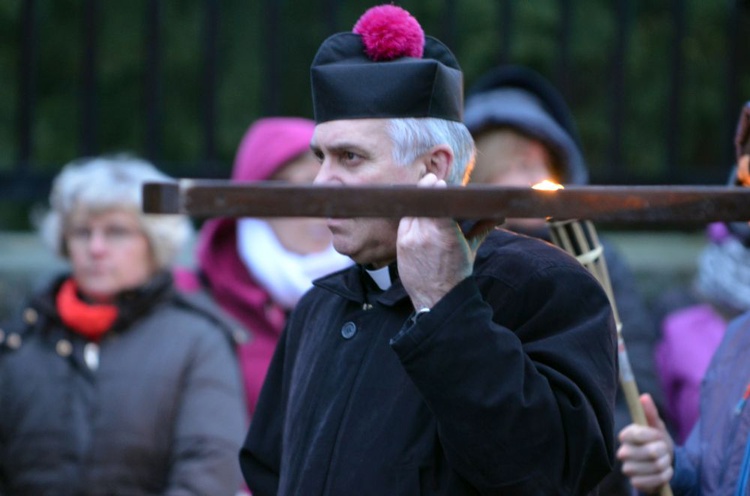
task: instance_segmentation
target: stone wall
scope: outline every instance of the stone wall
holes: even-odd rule
[[[688,284],[694,273],[697,256],[705,241],[702,232],[689,233],[621,232],[601,232],[600,236],[605,237],[617,247],[630,264],[648,301],[652,301],[666,289],[679,285]],[[0,322],[14,309],[19,308],[29,293],[53,275],[66,267],[66,263],[48,252],[34,233],[0,232]],[[189,245],[181,256],[180,263],[188,266],[192,264],[191,249]]]
[[[677,287],[690,285],[695,273],[699,254],[707,242],[703,231],[689,232],[647,232],[605,232],[600,234],[616,246],[631,266],[646,300],[652,302],[669,289]]]

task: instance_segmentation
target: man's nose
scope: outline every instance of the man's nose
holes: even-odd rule
[[[329,160],[324,160],[313,181],[313,185],[323,185],[331,183],[331,168]]]

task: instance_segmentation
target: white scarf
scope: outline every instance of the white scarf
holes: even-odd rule
[[[719,244],[712,244],[706,247],[700,256],[696,284],[697,289],[705,298],[739,311],[750,310],[750,249],[746,248],[739,240],[730,237]]]
[[[313,280],[352,265],[351,259],[336,252],[331,244],[322,252],[303,255],[290,252],[281,245],[268,223],[259,219],[243,218],[237,221],[237,244],[238,254],[248,270],[271,296],[273,300],[285,309],[292,309],[304,293],[311,288]]]

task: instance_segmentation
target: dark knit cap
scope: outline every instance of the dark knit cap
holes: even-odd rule
[[[737,175],[737,170],[742,156],[746,155],[750,155],[750,100],[741,107],[735,134],[736,162],[731,172],[729,183],[730,185],[739,186],[741,183]],[[742,242],[744,246],[750,248],[750,223],[746,222],[729,222],[727,225],[731,233]]]
[[[497,67],[484,74],[468,91],[467,96],[464,122],[471,133],[477,137],[482,131],[495,127],[508,126],[544,143],[560,160],[561,181],[565,184],[584,184],[588,182],[588,171],[581,151],[580,142],[572,114],[564,99],[557,89],[537,72],[523,66],[508,65]]]
[[[311,65],[311,76],[314,116],[316,123],[344,119],[379,118],[434,117],[459,122],[463,121],[463,77],[458,63],[448,48],[438,40],[425,35],[418,23],[407,11],[393,5],[383,5],[369,9],[360,19],[352,31],[332,35],[322,43]]]

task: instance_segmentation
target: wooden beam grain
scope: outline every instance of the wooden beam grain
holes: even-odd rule
[[[217,217],[392,217],[416,216],[464,219],[526,217],[568,219],[577,218],[611,223],[698,224],[716,221],[750,221],[750,189],[730,186],[580,186],[547,192],[524,187],[505,187],[484,185],[454,186],[443,188],[419,188],[408,185],[339,187],[266,182],[240,184],[227,181],[182,179],[177,184],[149,183],[144,188],[144,210],[153,213],[181,213],[200,218]]]

